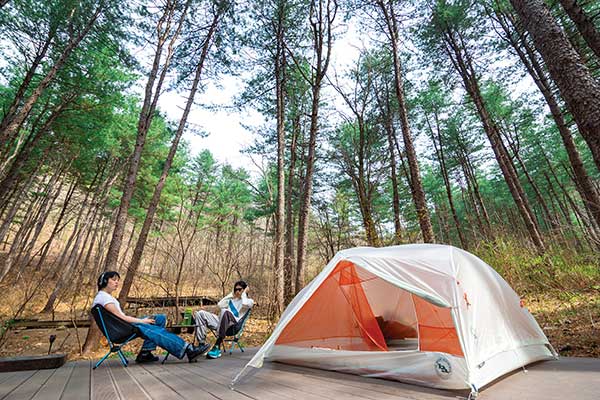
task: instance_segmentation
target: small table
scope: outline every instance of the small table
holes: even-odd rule
[[[194,333],[195,329],[198,325],[189,325],[176,324],[165,327],[167,330],[176,334],[187,333]]]

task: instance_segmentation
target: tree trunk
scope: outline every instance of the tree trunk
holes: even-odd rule
[[[459,237],[460,244],[463,249],[467,249],[468,245],[463,234],[457,212],[454,203],[451,185],[446,164],[444,152],[444,145],[439,123],[439,118],[436,111],[435,117],[436,129],[435,133],[430,124],[429,119],[425,116],[428,126],[432,136],[432,140],[434,147],[440,166],[440,170],[443,179],[449,206],[457,233]],[[437,139],[435,136],[437,133]]]
[[[394,141],[395,143],[395,131],[393,125],[393,114],[389,100],[389,94],[387,90],[383,90],[385,97],[382,99],[376,87],[375,93],[382,117],[388,143],[388,150],[390,162],[390,177],[392,185],[392,194],[394,221],[394,243],[399,245],[402,241],[402,228],[400,220],[400,198],[398,188],[398,183],[396,159]]]
[[[45,260],[46,258],[52,243],[60,229],[61,224],[66,212],[68,206],[74,193],[78,183],[78,181],[74,181],[68,190],[59,215],[56,221],[53,229],[48,239],[42,247],[40,257],[36,265],[35,269],[38,270]]]
[[[175,43],[185,20],[190,0],[188,0],[178,22],[177,27],[173,33],[171,24],[176,12],[176,1],[167,3],[157,24],[158,37],[152,66],[145,89],[144,101],[138,121],[136,142],[125,180],[119,208],[116,216],[114,229],[105,260],[104,270],[112,270],[116,269],[127,220],[127,215],[132,196],[134,191],[142,153],[145,143],[147,134],[154,116],[157,103],[162,91],[162,86],[170,66],[174,50]],[[166,58],[162,60],[162,54],[166,41],[169,40]],[[159,76],[159,71],[162,63],[162,69]],[[166,25],[163,30],[163,23]]]
[[[519,165],[529,184],[533,190],[547,222],[549,223],[549,226],[553,232],[558,229],[558,224],[553,218],[551,213],[541,192],[536,183],[529,173],[523,160],[519,155],[518,150],[513,148],[513,153]]]
[[[353,180],[353,182],[359,203],[359,209],[360,209],[368,245],[372,247],[381,247],[382,243],[378,234],[376,228],[372,213],[372,204],[370,196],[366,192],[367,190],[365,186],[369,183],[365,183],[364,178],[359,177]]]
[[[18,105],[22,103],[26,91],[29,87],[37,69],[46,55],[51,43],[54,38],[56,33],[56,29],[51,28],[48,33],[48,35],[41,47],[37,52],[22,81],[15,95],[13,100],[6,111],[0,123],[0,142],[3,146],[10,147],[11,139],[7,133],[5,134],[5,130],[15,117],[18,109]],[[0,155],[4,149],[0,146]]]
[[[438,219],[440,243],[452,244],[451,238],[448,219],[447,211],[445,202],[441,199],[438,203],[438,199],[434,199],[434,212]]]
[[[484,227],[487,233],[491,231],[491,223],[489,214],[479,188],[479,183],[477,179],[476,169],[475,169],[467,151],[462,147],[462,156],[464,160],[464,164],[466,168],[466,174],[465,176],[470,184],[472,189],[472,192],[476,201],[476,207],[483,218],[483,222],[486,223]]]
[[[98,241],[95,253],[94,262],[94,270],[95,272],[91,278],[92,282],[98,277],[103,266],[104,262],[104,257],[105,253],[106,243],[110,234],[112,225],[112,218],[105,218],[104,224],[103,224],[100,238]]]
[[[201,77],[204,64],[212,43],[212,38],[219,21],[220,13],[215,13],[212,23],[205,39],[201,55],[196,67],[194,79],[188,97],[185,108],[179,123],[178,128],[174,137],[160,177],[155,187],[135,248],[128,268],[123,283],[118,299],[122,306],[124,306],[136,273],[139,267],[148,235],[152,226],[161,195],[181,138],[185,130],[189,114],[191,110]]]
[[[600,33],[595,27],[593,19],[585,13],[581,6],[578,4],[577,0],[558,0],[569,17],[573,22],[591,50],[595,53],[596,57],[600,58]]]
[[[286,285],[285,292],[286,296],[285,300],[286,306],[291,301],[296,291],[294,285],[295,281],[294,272],[294,265],[293,261],[294,255],[294,221],[293,198],[293,193],[295,181],[297,141],[300,134],[300,115],[297,115],[294,119],[292,130],[292,134],[289,152],[290,156],[287,181],[287,186],[285,198],[286,204],[285,216],[286,220],[285,225],[286,230],[285,235],[286,245],[284,259],[284,280]]]
[[[318,117],[320,102],[320,94],[322,83],[327,71],[331,55],[333,35],[332,30],[332,25],[337,12],[337,0],[311,0],[310,20],[314,42],[313,47],[315,51],[316,62],[313,66],[313,77],[310,82],[311,86],[312,97],[309,136],[308,155],[306,161],[306,172],[302,186],[299,215],[297,256],[295,288],[297,293],[304,285],[304,270],[306,262],[306,249],[308,238],[308,230],[313,183],[314,166],[316,155],[316,142],[318,131]],[[322,2],[327,2],[324,8]],[[326,53],[322,54],[325,49]]]
[[[597,232],[591,222],[584,214],[577,205],[564,186],[557,178],[558,177],[554,176],[555,180],[563,193],[569,205],[582,223],[585,228],[584,233],[587,232],[586,239],[591,247],[596,250],[600,249],[600,240],[598,237]]]
[[[54,272],[54,276],[58,276],[58,280],[42,312],[46,313],[52,311],[55,303],[73,268],[73,264],[74,257],[78,250],[80,245],[83,232],[86,230],[90,223],[90,216],[92,209],[89,208],[84,218],[84,210],[88,207],[89,189],[85,195],[74,226],[72,234],[69,238],[62,254],[58,262],[58,268],[62,269],[62,271],[57,270]],[[80,228],[80,226],[83,216],[83,224]],[[73,248],[70,247],[73,242]]]
[[[37,146],[43,135],[49,131],[58,117],[60,116],[66,106],[75,98],[75,94],[70,94],[63,98],[60,102],[53,110],[48,118],[40,128],[32,132],[21,150],[17,155],[15,160],[0,183],[0,207],[4,205],[4,203],[7,199],[7,194],[13,186],[17,184],[20,175],[25,164],[29,159],[32,152]]]
[[[435,239],[427,207],[425,194],[423,188],[420,175],[419,167],[411,133],[403,86],[403,76],[398,46],[399,42],[399,32],[393,2],[389,2],[389,10],[385,3],[381,0],[377,0],[377,4],[381,10],[383,14],[389,35],[394,67],[394,83],[397,100],[405,151],[409,167],[411,185],[410,186],[414,204],[416,209],[417,216],[423,237],[424,243],[433,243]]]
[[[284,1],[279,1],[277,5],[276,39],[277,43],[274,64],[274,70],[276,85],[277,152],[277,194],[275,224],[275,263],[274,267],[277,314],[281,314],[286,304],[286,299],[292,298],[291,285],[291,273],[286,277],[284,265],[285,251],[285,230],[284,226],[285,220],[285,129],[284,125],[285,111],[285,88],[286,80],[285,71],[286,67],[285,48],[285,20],[286,10]]]
[[[573,116],[580,132],[591,150],[596,165],[600,170],[600,86],[568,40],[565,34],[554,19],[542,0],[510,0],[524,26],[532,36],[535,46],[542,56],[552,78],[557,85],[561,94]]]
[[[55,202],[62,193],[62,189],[66,179],[63,178],[55,192],[53,192],[53,187],[56,182],[61,176],[68,166],[63,166],[63,168],[58,168],[53,177],[45,189],[45,193],[47,193],[40,209],[40,214],[35,217],[36,222],[34,231],[32,237],[28,239],[28,244],[23,249],[24,257],[18,257],[17,262],[21,264],[20,271],[23,271],[29,264],[32,257],[31,253],[44,226],[50,213],[52,210]]]
[[[478,189],[477,182],[466,155],[461,150],[458,155],[458,159],[466,184],[466,188],[461,187],[461,195],[465,208],[465,215],[468,225],[471,225],[472,218],[473,214],[475,217],[476,225],[483,237],[484,236],[488,236],[491,230],[489,218],[487,220],[487,212],[486,208],[480,205],[480,194]],[[467,210],[470,206],[472,213]]]
[[[546,250],[533,215],[515,169],[502,141],[498,127],[490,116],[480,91],[479,84],[468,53],[463,45],[459,44],[456,33],[447,27],[442,30],[444,40],[446,44],[446,51],[454,67],[461,76],[465,89],[474,103],[497,160],[509,189],[533,243],[540,254]]]
[[[0,243],[8,243],[8,240],[6,238],[10,227],[13,222],[16,215],[20,208],[23,204],[22,198],[32,185],[36,174],[37,168],[39,168],[39,164],[34,172],[33,172],[25,183],[16,188],[14,192],[12,204],[8,207],[10,199],[7,199],[5,206],[6,205],[7,210],[6,215],[2,215],[4,219],[2,225],[0,225]],[[0,282],[2,281],[2,277],[0,277]]]
[[[150,267],[150,273],[152,274],[156,272],[156,258],[158,247],[159,242],[161,237],[162,230],[164,223],[164,219],[161,219],[159,224],[158,233],[159,233],[156,237],[154,244],[151,260]],[[203,264],[201,267],[201,273],[203,274],[204,270],[203,269]]]
[[[74,37],[71,37],[67,45],[62,51],[59,58],[42,79],[38,85],[24,102],[21,108],[14,115],[6,125],[4,129],[0,130],[0,142],[7,140],[13,136],[25,119],[42,94],[52,81],[58,72],[70,56],[73,51],[87,35],[103,11],[104,3],[101,2],[95,12],[91,15],[89,20],[81,32]]]
[[[371,161],[370,157],[373,132],[365,121],[365,112],[367,105],[371,100],[370,93],[374,89],[372,83],[371,71],[368,71],[364,84],[360,84],[362,79],[359,72],[360,62],[353,73],[356,87],[361,86],[360,90],[356,88],[352,91],[353,95],[349,95],[339,87],[335,86],[336,90],[340,93],[356,119],[353,129],[358,132],[357,142],[352,138],[351,148],[346,151],[345,146],[340,146],[341,157],[345,172],[350,178],[358,200],[368,245],[376,248],[382,246],[382,242],[377,231],[373,216],[372,195],[375,190],[375,185],[371,180]],[[361,95],[356,95],[358,90],[362,91]],[[388,136],[389,141],[393,139]]]
[[[512,33],[511,27],[518,32],[518,25],[514,20],[510,14],[504,14],[496,10],[496,14],[498,21],[505,33],[504,39],[511,44],[544,97],[548,105],[559,132],[567,153],[572,168],[575,175],[575,180],[577,189],[589,208],[597,224],[600,224],[600,196],[594,186],[592,181],[585,168],[582,160],[578,151],[571,132],[566,123],[561,109],[555,96],[550,83],[543,68],[538,60],[538,57],[523,35],[519,33],[520,37],[519,40],[514,37]]]
[[[25,217],[21,224],[12,241],[11,246],[5,259],[2,266],[2,270],[0,272],[0,281],[4,280],[11,270],[17,258],[19,251],[25,243],[27,232],[33,227],[35,219],[35,210],[37,205],[41,200],[40,198],[36,198],[30,202],[28,208],[25,213]]]
[[[106,185],[101,185],[101,189],[94,192],[94,195],[90,204],[90,211],[88,214],[88,220],[90,221],[83,244],[81,248],[73,262],[75,267],[74,270],[79,270],[77,282],[83,282],[83,272],[90,258],[94,243],[98,232],[99,220],[101,220],[101,212],[104,210],[109,199],[109,192],[113,185],[116,179],[110,179]],[[87,254],[81,268],[79,266],[84,253]],[[90,235],[91,237],[91,242],[88,247],[88,241],[90,241]],[[95,186],[92,182],[90,189]],[[88,248],[87,252],[85,251],[86,247]],[[91,275],[95,278],[97,275]]]

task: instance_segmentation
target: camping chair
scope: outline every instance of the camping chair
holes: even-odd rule
[[[92,308],[91,312],[96,323],[107,340],[110,347],[110,349],[107,354],[98,361],[92,369],[96,369],[111,353],[117,353],[124,367],[127,367],[128,362],[121,349],[125,344],[139,336],[139,330],[133,325],[119,318],[111,312],[105,310],[103,306],[97,305]]]
[[[248,320],[252,310],[251,307],[242,318],[234,325],[229,328],[226,332],[226,336],[222,343],[222,350],[226,352],[225,343],[226,342],[230,343],[229,354],[231,355],[234,348],[237,345],[241,352],[244,352],[244,349],[242,345],[239,341],[243,333],[246,322]]]

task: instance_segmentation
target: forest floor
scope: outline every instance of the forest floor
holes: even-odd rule
[[[600,292],[595,290],[577,292],[561,291],[554,291],[541,294],[531,294],[524,296],[525,305],[532,313],[546,334],[554,348],[563,356],[600,357]],[[86,337],[87,328],[62,328],[49,329],[11,329],[6,335],[5,341],[0,350],[0,357],[23,355],[38,355],[48,353],[49,335],[57,335],[51,352],[64,352],[68,354],[69,359],[80,359],[79,349]],[[275,324],[262,315],[259,307],[247,323],[242,342],[247,346],[259,346],[267,339]],[[127,352],[134,356],[143,341],[137,340],[126,346]],[[138,314],[171,311],[173,310],[138,310]],[[55,319],[70,319],[68,313],[56,313]],[[91,356],[100,357],[105,353],[104,346]],[[46,315],[27,315],[47,320],[51,318]],[[182,337],[189,341],[193,339],[191,334],[183,333]],[[0,314],[0,320],[5,320],[7,316]]]

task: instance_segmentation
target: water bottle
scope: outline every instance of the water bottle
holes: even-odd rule
[[[184,314],[183,325],[192,325],[192,309],[190,308],[186,308]]]

